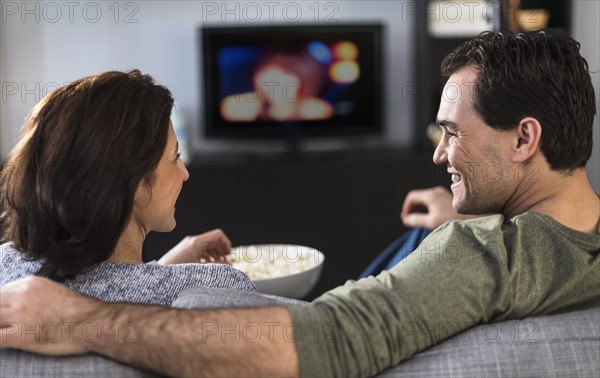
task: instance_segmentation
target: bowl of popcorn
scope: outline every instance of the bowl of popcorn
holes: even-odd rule
[[[232,266],[246,273],[256,286],[258,292],[291,298],[300,299],[307,295],[316,285],[320,277],[324,261],[323,253],[313,248],[305,246],[289,244],[263,244],[257,245],[240,246],[232,248],[230,259]]]

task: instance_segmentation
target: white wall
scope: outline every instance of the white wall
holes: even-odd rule
[[[387,27],[386,93],[387,123],[386,141],[407,146],[413,139],[413,111],[415,98],[403,95],[402,88],[413,79],[413,50],[414,2],[401,0],[370,1],[366,0],[317,1],[313,0],[277,1],[48,1],[12,1],[0,0],[0,81],[1,85],[0,112],[0,157],[4,158],[18,138],[20,125],[31,107],[50,90],[80,77],[111,69],[125,70],[137,68],[154,76],[156,80],[170,88],[188,121],[196,149],[213,150],[223,148],[223,144],[208,142],[201,136],[202,101],[199,86],[199,56],[196,30],[200,25],[228,23],[241,24],[256,20],[263,23],[288,23],[298,15],[303,23],[324,22],[327,15],[334,21],[365,20],[382,21]],[[582,52],[589,62],[598,100],[600,96],[600,57],[599,46],[600,2],[596,0],[574,0],[574,35],[582,44]],[[600,193],[600,134],[596,116],[594,154],[588,168],[594,188]]]

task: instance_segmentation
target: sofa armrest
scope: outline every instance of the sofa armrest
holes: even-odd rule
[[[586,310],[479,325],[415,355],[410,359],[382,373],[380,377],[438,377],[442,376],[469,377],[533,377],[548,376],[571,377],[597,377],[600,370],[600,307]]]

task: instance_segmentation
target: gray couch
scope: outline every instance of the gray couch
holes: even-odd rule
[[[381,377],[538,377],[542,376],[563,377],[598,377],[600,370],[600,307],[587,310],[477,326],[414,356],[407,361],[382,373]],[[13,350],[0,350],[0,377],[151,377],[156,375],[95,355],[61,358],[41,356]],[[280,297],[221,289],[194,288],[184,291],[173,305],[180,308],[258,307],[274,305],[302,306],[305,302]]]

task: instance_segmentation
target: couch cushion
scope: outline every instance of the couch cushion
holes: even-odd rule
[[[587,310],[495,323],[477,326],[416,355],[403,363],[382,373],[380,377],[445,377],[449,376],[460,377],[538,377],[542,376],[565,377],[597,377],[600,370],[600,307]]]

